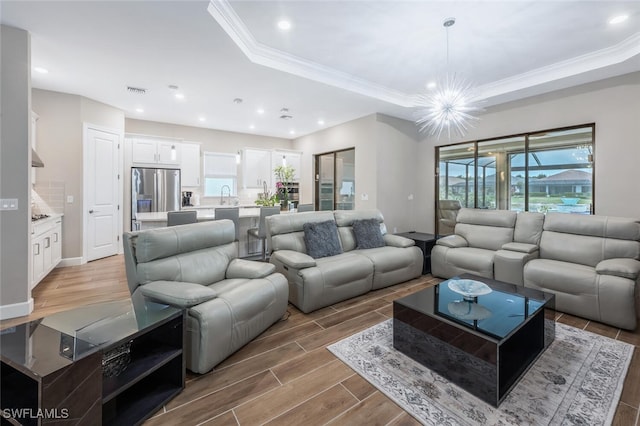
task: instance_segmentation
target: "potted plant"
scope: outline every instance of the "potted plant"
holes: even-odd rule
[[[289,184],[292,183],[295,175],[295,170],[292,166],[288,165],[281,165],[283,166],[278,166],[274,169],[274,173],[277,179],[276,186],[276,191],[279,196],[281,207],[284,209],[288,208],[289,196]]]

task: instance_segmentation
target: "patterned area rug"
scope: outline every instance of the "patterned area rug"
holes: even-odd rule
[[[329,346],[329,350],[423,424],[432,425],[597,425],[610,424],[615,413],[634,347],[628,344],[558,323],[556,325],[556,338],[504,400],[499,408],[495,408],[463,390],[393,348],[392,320],[388,320]]]

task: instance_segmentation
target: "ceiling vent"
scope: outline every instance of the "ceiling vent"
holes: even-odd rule
[[[138,88],[129,86],[127,86],[127,91],[131,93],[136,94],[142,95],[146,94],[147,89],[142,88]]]
[[[293,118],[291,115],[288,115],[284,114],[280,116],[280,119],[287,120],[289,120]]]

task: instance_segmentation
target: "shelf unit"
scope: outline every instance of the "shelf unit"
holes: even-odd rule
[[[99,424],[101,419],[103,425],[137,425],[142,423],[184,388],[186,364],[184,351],[185,331],[184,311],[175,309],[160,318],[130,317],[138,326],[131,332],[118,331],[118,320],[105,322],[105,328],[90,331],[99,336],[104,329],[109,333],[120,333],[106,344],[98,345],[42,324],[40,320],[17,326],[1,335],[0,391],[2,395],[0,409],[25,413],[17,414],[15,418],[2,418],[2,424],[16,424],[35,425],[48,424],[54,419],[31,417],[30,413],[36,413],[40,410],[46,410],[69,424]],[[124,345],[130,344],[130,360],[119,374],[109,377],[104,372],[103,360],[105,353]]]

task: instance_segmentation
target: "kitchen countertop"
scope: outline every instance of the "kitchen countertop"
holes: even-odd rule
[[[147,212],[145,213],[137,213],[136,220],[140,222],[167,222],[167,212]],[[239,209],[239,218],[256,218],[260,216],[260,208],[255,206],[251,208],[248,207]],[[216,220],[213,212],[204,211],[201,209],[197,209],[197,217],[198,221]],[[207,207],[203,208],[212,210],[216,207]]]
[[[49,217],[41,219],[35,221],[31,221],[31,236],[35,236],[39,234],[43,231],[47,230],[56,222],[63,217],[63,214],[53,213]]]
[[[183,205],[182,210],[191,210],[208,209],[223,208],[238,207],[242,209],[243,208],[258,208],[260,207],[255,204],[243,204],[233,205],[227,204],[221,205],[217,204],[219,205],[208,205],[188,206],[184,206]]]

